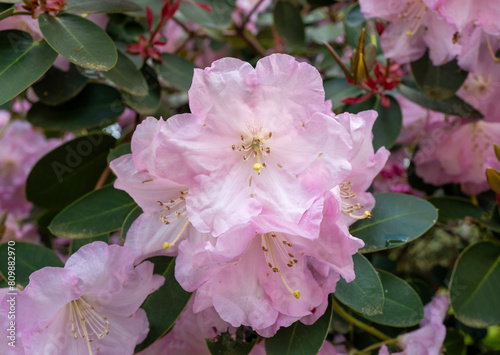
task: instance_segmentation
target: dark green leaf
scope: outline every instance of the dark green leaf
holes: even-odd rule
[[[305,34],[304,25],[299,10],[292,2],[285,0],[279,0],[276,4],[274,10],[274,22],[277,30],[281,37],[290,45],[299,46],[303,44],[305,40]]]
[[[319,26],[309,26],[305,28],[306,34],[306,38],[310,39],[313,42],[319,45],[323,45],[323,42],[333,42],[338,38],[343,35],[343,28],[342,23],[337,23],[335,24],[327,24]]]
[[[353,4],[347,9],[347,13],[345,17],[344,26],[345,33],[347,42],[351,47],[356,48],[358,43],[359,38],[362,30],[365,26],[365,22],[366,20],[364,16],[361,12],[359,5]],[[366,36],[365,44],[369,43],[369,36]]]
[[[15,262],[15,282],[24,287],[28,284],[29,276],[35,271],[47,266],[63,267],[64,265],[58,256],[51,250],[41,245],[31,243],[19,242],[15,242],[15,246],[9,245],[13,243],[11,242],[0,244],[0,258],[2,261],[0,264],[0,272],[3,278],[10,281],[8,271],[9,262]]]
[[[41,77],[50,67],[56,58],[58,53],[55,53],[46,42],[33,42],[32,38],[28,33],[17,30],[0,31],[0,105],[16,96]]]
[[[356,277],[354,281],[347,283],[342,277],[338,282],[336,286],[335,296],[343,303],[360,313],[368,315],[374,315],[382,313],[384,302],[384,294],[381,282],[377,273],[369,261],[358,253],[353,256],[354,266]]]
[[[122,114],[125,108],[120,101],[121,97],[119,92],[113,88],[109,86],[101,84],[88,84],[78,95],[71,100],[61,105],[54,107],[45,105],[40,102],[34,104],[28,112],[27,118],[33,125],[48,130],[60,131],[71,130],[87,129],[100,126],[104,127],[113,122],[116,118]]]
[[[328,80],[324,82],[325,93],[325,97],[328,101],[329,98],[332,102],[332,107],[334,110],[342,107],[346,105],[340,101],[348,97],[356,97],[360,96],[364,92],[360,88],[354,85],[348,83],[345,78],[338,79]]]
[[[61,209],[79,197],[90,191],[94,188],[106,165],[106,157],[116,141],[113,137],[101,134],[92,134],[87,136],[77,138],[62,145],[41,158],[35,165],[28,176],[26,188],[27,199],[39,207],[49,209]]]
[[[447,99],[439,101],[434,100],[425,95],[417,88],[415,83],[411,79],[405,78],[398,87],[399,92],[408,99],[422,106],[432,110],[461,117],[474,119],[483,118],[482,114],[457,96],[455,95]]]
[[[136,203],[126,192],[115,189],[113,186],[109,185],[99,189],[88,193],[68,206],[57,215],[51,223],[49,228],[54,235],[61,237],[74,239],[95,237],[96,236],[115,231],[121,228],[124,221],[129,213],[136,207]]]
[[[307,0],[307,1],[310,5],[314,7],[329,6],[334,4],[338,1],[336,0]]]
[[[64,7],[64,11],[72,13],[117,13],[138,11],[142,11],[142,8],[138,5],[130,1],[126,0],[66,0],[67,5]]]
[[[321,348],[328,332],[332,317],[333,311],[331,301],[324,314],[312,325],[306,325],[298,321],[286,328],[280,328],[274,337],[266,339],[265,344],[266,355],[292,355],[317,354]]]
[[[383,193],[381,194],[375,194],[376,205],[372,212],[373,218],[360,221],[351,226],[350,233],[364,241],[366,245],[359,251],[364,252],[370,252],[395,247],[409,242],[419,237],[431,228],[438,218],[436,207],[424,200],[410,195],[394,193]]]
[[[430,59],[427,51],[424,56],[416,61],[411,63],[411,70],[416,83],[423,93],[434,100],[438,100],[448,99],[454,96],[454,95],[466,80],[468,73],[459,67],[456,59],[440,66],[434,66]]]
[[[0,12],[0,20],[4,19],[5,18],[10,17],[15,10],[15,8],[13,7],[9,7],[4,10]]]
[[[39,16],[38,23],[43,36],[54,50],[71,62],[87,69],[99,71],[106,71],[112,68],[117,62],[117,51],[114,43],[104,30],[92,22],[79,16],[71,14],[62,14],[57,17],[52,17],[44,13]]]
[[[122,226],[121,233],[121,237],[124,241],[126,238],[126,236],[130,228],[133,223],[143,212],[143,211],[140,206],[136,206],[126,217]]]
[[[33,83],[33,88],[41,103],[52,106],[56,106],[68,101],[77,95],[84,87],[87,83],[88,79],[79,73],[75,66],[72,63],[69,70],[66,72],[54,67],[50,68],[43,78],[34,84]]]
[[[466,325],[475,328],[485,328],[500,323],[500,299],[498,296],[498,290],[500,283],[500,247],[490,242],[480,242],[466,248],[459,257],[455,265],[451,279],[450,288],[450,299],[456,318]]]
[[[353,113],[358,113],[362,111],[372,109],[378,111],[378,116],[375,122],[372,130],[373,132],[373,145],[375,150],[377,150],[383,146],[389,149],[395,144],[401,130],[402,124],[402,113],[399,104],[396,99],[388,95],[387,97],[390,102],[390,107],[385,107],[381,105],[381,100],[376,97],[372,97],[360,103],[349,105],[346,111]]]
[[[444,341],[443,346],[446,350],[446,355],[466,355],[466,346],[464,342],[464,338],[462,334],[458,330],[454,329],[447,329],[446,333],[446,337]]]
[[[118,51],[118,59],[116,64],[113,68],[106,72],[102,72],[102,74],[116,85],[122,90],[136,96],[146,96],[148,93],[148,87],[145,79],[141,72],[136,67],[134,63],[124,54]]]
[[[146,312],[148,317],[150,330],[145,341],[136,347],[136,351],[142,350],[146,348],[166,333],[173,325],[176,320],[184,309],[190,298],[191,294],[185,291],[178,283],[175,278],[174,271],[175,260],[173,258],[168,267],[163,274],[165,278],[165,284],[158,290],[150,295],[143,304],[142,307]]]
[[[451,220],[459,220],[463,219],[467,216],[471,216],[477,219],[481,219],[484,212],[482,209],[472,204],[468,199],[452,196],[443,196],[439,197],[431,197],[427,199],[431,203],[438,209],[438,220],[443,223],[445,223]]]
[[[194,72],[195,65],[191,62],[183,58],[173,54],[167,53],[162,54],[163,63],[156,66],[157,72],[167,81],[175,87],[181,90],[187,91],[191,86],[192,81]]]
[[[384,306],[381,314],[372,316],[362,315],[366,318],[376,323],[396,327],[408,327],[418,324],[423,317],[423,306],[421,301],[414,289],[405,281],[398,277],[392,274],[382,270],[378,270],[380,278],[383,286],[385,298]]]
[[[206,343],[211,355],[245,355],[249,354],[256,342],[246,343],[233,339],[233,336],[227,332],[219,335],[216,341],[212,342],[208,339],[206,339]]]
[[[186,1],[181,3],[179,10],[180,15],[189,22],[193,22],[202,26],[210,28],[222,29],[227,29],[231,24],[231,15],[235,6],[235,0],[199,0],[195,2],[211,5],[212,12],[209,12],[196,6]]]
[[[108,156],[107,160],[108,164],[113,160],[123,155],[130,154],[131,152],[131,143],[125,143],[119,145],[114,149],[111,150]]]
[[[69,250],[70,255],[74,253],[80,248],[85,245],[96,241],[102,241],[108,244],[109,244],[109,234],[103,234],[105,235],[97,236],[92,238],[72,239],[70,245],[70,252]]]
[[[148,87],[148,96],[138,96],[132,95],[126,92],[122,92],[122,97],[129,106],[137,112],[143,115],[150,115],[155,113],[158,109],[160,105],[161,89],[160,85],[158,81],[156,73],[153,68],[146,65],[140,70],[146,80]]]

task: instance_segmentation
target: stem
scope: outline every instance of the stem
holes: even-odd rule
[[[95,190],[97,190],[101,188],[104,184],[110,173],[110,169],[109,166],[106,166],[106,167],[103,171],[94,189]]]
[[[351,71],[343,62],[332,47],[326,42],[323,42],[329,52],[340,67],[344,73],[347,79],[352,80],[353,80],[353,75]]]
[[[359,354],[359,355],[367,353],[371,351],[379,348],[384,345],[392,344],[396,344],[398,341],[398,339],[397,338],[393,338],[374,344],[373,344],[365,348],[358,352],[356,353]]]
[[[259,0],[254,6],[243,20],[240,26],[241,28],[245,28],[246,26],[246,25],[250,19],[250,18],[257,10],[263,2],[265,0]]]
[[[2,138],[6,131],[10,123],[11,119],[11,115],[10,114],[7,120],[3,126],[0,130],[0,139]]]
[[[238,28],[237,27],[237,32],[241,38],[245,41],[254,52],[260,56],[263,57],[267,55],[266,51],[256,39],[246,31],[244,29]]]
[[[333,307],[337,314],[341,316],[344,320],[371,334],[384,341],[390,340],[392,338],[373,327],[366,324],[358,320],[349,314],[335,301],[334,297],[332,297],[332,303]]]

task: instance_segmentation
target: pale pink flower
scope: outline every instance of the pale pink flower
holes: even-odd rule
[[[429,110],[407,99],[403,96],[398,94],[396,98],[401,108],[403,125],[400,133],[397,139],[396,143],[402,145],[414,145],[422,134],[422,132],[426,125],[429,114]]]
[[[16,319],[18,327],[18,335],[22,338],[24,350],[31,355],[54,355],[98,353],[109,354],[131,354],[135,346],[145,338],[149,329],[146,313],[139,308],[147,296],[163,284],[164,278],[158,275],[153,275],[153,263],[145,262],[134,268],[133,263],[134,256],[127,248],[114,245],[109,246],[102,242],[95,242],[84,246],[69,258],[64,268],[46,267],[34,272],[27,287],[17,295],[17,310]]]
[[[0,131],[8,125],[0,139],[0,212],[7,212],[19,218],[23,218],[27,217],[32,206],[27,200],[25,194],[25,186],[28,175],[34,165],[42,156],[62,143],[61,139],[48,139],[39,131],[28,122],[20,120],[12,120],[9,122],[9,113],[6,111],[0,111]]]
[[[368,217],[375,204],[375,199],[371,193],[366,192],[375,177],[381,170],[384,166],[390,154],[386,148],[381,146],[375,154],[372,143],[372,127],[378,115],[376,111],[370,110],[354,114],[344,113],[336,116],[335,119],[343,125],[350,133],[353,143],[352,157],[349,159],[352,169],[350,173],[339,186],[340,194],[342,201],[343,220],[346,224],[350,225],[360,219]]]
[[[245,224],[258,217],[260,221],[277,227],[293,224],[298,225],[304,214],[324,192],[339,184],[349,173],[350,165],[347,160],[351,147],[351,140],[345,128],[323,113],[325,102],[321,77],[316,69],[305,63],[299,63],[292,57],[282,54],[276,54],[260,59],[255,69],[249,64],[233,58],[224,58],[213,63],[211,67],[204,70],[196,69],[189,95],[192,114],[177,115],[168,119],[166,124],[171,139],[159,141],[157,152],[158,164],[163,166],[163,173],[167,179],[189,186],[187,205],[189,220],[199,231],[217,236],[238,225]],[[301,232],[315,237],[310,227]]]
[[[402,352],[393,353],[393,355],[438,355],[443,354],[441,350],[446,334],[446,328],[443,324],[449,305],[449,300],[448,296],[442,295],[433,298],[431,302],[424,307],[424,317],[419,324],[420,328],[414,331],[405,334],[399,337],[398,343],[403,350]],[[389,355],[388,347],[384,345],[379,351],[379,355]]]
[[[194,297],[192,297],[176,321],[172,329],[163,337],[144,350],[136,355],[174,355],[185,354],[210,355],[206,342],[206,339],[213,341],[221,333],[228,331],[234,335],[236,329],[220,318],[213,308],[209,308],[197,313],[193,312]]]
[[[435,0],[414,0],[408,1],[394,0],[381,2],[374,0],[359,0],[361,10],[366,17],[379,17],[390,22],[381,37],[381,44],[386,58],[391,58],[400,63],[407,63],[419,59],[429,47],[429,55],[434,65],[441,65],[453,59],[460,51],[460,46],[453,42],[453,36],[457,31],[456,27],[449,23],[437,12],[433,8]]]
[[[340,193],[338,188],[327,194],[322,208],[323,200],[313,206],[313,211],[308,211],[312,218],[322,220],[319,238],[312,240],[293,234],[293,226],[284,231],[263,231],[261,225],[254,226],[250,224],[229,231],[215,238],[207,234],[191,235],[179,245],[179,255],[176,261],[176,278],[187,291],[197,290],[194,303],[194,313],[213,306],[221,318],[235,327],[242,325],[250,326],[261,335],[268,337],[274,335],[280,326],[288,326],[299,319],[309,325],[323,314],[328,303],[328,295],[333,292],[340,275],[349,282],[354,279],[352,256],[363,245],[362,241],[349,235],[347,227],[342,220]]]
[[[2,242],[13,241],[19,241],[35,243],[40,243],[40,235],[38,231],[38,227],[34,224],[30,223],[23,223],[19,220],[17,220],[12,214],[7,214],[4,226],[5,228],[1,234],[0,232],[0,237]]]
[[[187,218],[186,203],[185,199],[189,190],[187,186],[181,185],[161,177],[161,167],[157,163],[157,149],[161,141],[167,139],[165,131],[166,121],[149,117],[138,126],[132,138],[131,147],[132,153],[120,157],[110,162],[110,167],[117,177],[114,187],[127,191],[142,209],[144,213],[137,218],[129,229],[126,238],[126,245],[135,253],[137,263],[153,255],[177,255],[177,242],[188,236],[192,228]]]

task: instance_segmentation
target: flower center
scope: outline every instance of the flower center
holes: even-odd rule
[[[398,18],[407,23],[408,23],[408,29],[406,33],[407,36],[411,36],[415,34],[421,26],[423,18],[426,13],[428,9],[426,5],[420,0],[414,0],[406,2],[406,7],[404,11],[398,15]]]
[[[492,78],[472,73],[471,72],[464,86],[464,90],[470,94],[474,95],[478,95],[482,96],[488,92],[491,86]]]
[[[354,201],[357,197],[355,193],[351,191],[352,182],[350,181],[343,183],[339,184],[340,191],[340,195],[342,200],[341,203],[341,207],[342,211],[351,217],[356,219],[360,219],[371,218],[372,216],[370,212],[366,210],[364,211],[363,215],[356,215],[353,213],[363,209],[364,205]]]
[[[299,262],[291,252],[290,252],[293,247],[291,243],[289,243],[281,233],[272,232],[261,235],[261,247],[265,254],[265,258],[268,265],[274,273],[278,273],[287,290],[297,299],[300,297],[300,292],[298,289],[294,291],[292,290],[286,281],[278,265],[277,255],[288,267],[292,267]]]
[[[89,354],[92,355],[90,343],[95,340],[91,337],[96,335],[97,339],[102,339],[105,335],[109,334],[109,322],[107,321],[107,317],[101,316],[94,310],[94,308],[81,297],[78,300],[74,300],[69,303],[70,311],[70,317],[71,329],[74,339],[78,339],[79,337],[86,340],[88,348]]]
[[[243,160],[246,161],[253,157],[254,157],[256,161],[253,166],[253,168],[260,176],[261,167],[266,167],[266,163],[261,161],[261,156],[268,156],[271,152],[271,148],[264,142],[272,137],[272,131],[264,134],[243,135],[240,136],[241,144],[237,145],[233,144],[232,146],[232,150],[235,151],[243,152]]]
[[[163,243],[163,248],[166,250],[176,244],[186,229],[189,223],[189,221],[187,217],[186,204],[185,200],[188,193],[188,189],[179,192],[179,197],[175,199],[172,199],[167,202],[157,201],[157,204],[161,206],[160,214],[160,218],[165,225],[169,225],[175,220],[179,219],[184,218],[186,221],[183,227],[176,237],[171,243],[167,242]],[[179,206],[173,213],[172,208]]]

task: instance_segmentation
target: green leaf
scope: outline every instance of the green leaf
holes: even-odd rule
[[[447,99],[437,101],[430,98],[421,92],[410,78],[404,78],[398,87],[398,91],[409,100],[429,109],[440,112],[461,117],[474,119],[483,118],[482,114],[470,105],[455,95]]]
[[[127,216],[124,221],[121,230],[121,238],[126,241],[126,236],[130,228],[133,223],[143,212],[142,208],[140,206],[136,206]]]
[[[61,237],[73,239],[88,238],[115,231],[121,228],[124,221],[129,213],[136,207],[136,203],[126,192],[115,189],[113,186],[109,185],[99,189],[88,193],[77,200],[68,206],[57,215],[51,223],[49,228],[53,234]]]
[[[74,13],[118,13],[138,11],[142,11],[142,8],[138,5],[128,0],[66,0],[67,5],[63,8],[65,12]]]
[[[0,264],[0,272],[3,278],[7,280],[15,280],[16,284],[22,285],[24,287],[28,284],[29,276],[35,271],[47,266],[63,267],[64,265],[58,256],[50,249],[41,245],[31,243],[17,242],[13,246],[11,242],[0,244],[0,258],[2,261]],[[15,279],[9,278],[8,268],[9,266],[8,262],[15,262]]]
[[[347,283],[342,277],[337,283],[334,295],[344,304],[360,313],[368,315],[374,315],[382,313],[384,302],[384,294],[381,282],[377,273],[370,262],[360,254],[358,253],[353,256],[354,266],[356,277],[352,282]]]
[[[70,252],[70,255],[74,253],[83,246],[87,244],[89,244],[96,241],[102,241],[108,244],[109,244],[109,233],[108,235],[107,233],[100,236],[92,237],[94,238],[89,238],[75,239],[71,240],[69,254]]]
[[[205,340],[211,355],[246,355],[250,353],[255,344],[255,341],[249,343],[245,343],[238,339],[236,341],[233,337],[228,331],[224,333],[220,334],[215,342],[212,342],[208,339]]]
[[[310,39],[313,42],[319,45],[323,45],[323,42],[333,42],[338,38],[343,35],[343,28],[342,23],[337,23],[333,24],[327,24],[319,26],[309,26],[305,28],[306,38]]]
[[[84,68],[99,71],[106,71],[112,68],[117,62],[117,51],[114,43],[104,30],[92,22],[86,19],[76,15],[63,13],[57,17],[53,17],[44,13],[39,16],[38,22],[42,35],[53,49],[71,62]]]
[[[104,76],[116,85],[122,90],[136,96],[146,96],[148,93],[148,87],[145,79],[141,72],[136,67],[134,63],[124,54],[118,51],[118,59],[116,65],[108,71],[102,73]]]
[[[266,339],[265,344],[266,355],[292,355],[317,354],[321,348],[328,332],[333,313],[331,301],[324,314],[312,325],[306,325],[298,321],[293,324],[289,327],[284,328],[280,328],[274,337]]]
[[[463,219],[468,216],[473,217],[477,219],[481,219],[484,213],[482,209],[474,205],[467,199],[459,197],[451,196],[443,196],[439,197],[431,197],[426,200],[431,203],[438,209],[439,215],[438,220],[443,223],[446,223],[451,220],[459,220]]]
[[[334,110],[342,107],[346,105],[340,101],[348,97],[356,97],[360,96],[363,92],[363,90],[356,86],[348,83],[345,78],[338,79],[328,80],[324,82],[325,93],[325,97],[328,101],[329,98],[332,102],[332,107]]]
[[[365,219],[357,222],[351,226],[350,233],[356,237],[360,238],[365,242],[365,246],[359,251],[364,252],[372,252],[402,245],[411,241],[419,237],[429,230],[435,223],[438,216],[436,208],[431,204],[424,200],[410,195],[394,193],[384,193],[380,194],[375,194],[376,204],[372,212],[373,217],[370,219]]]
[[[141,307],[146,311],[148,317],[150,330],[145,341],[136,347],[136,351],[145,349],[155,341],[168,332],[184,309],[190,298],[191,294],[185,291],[178,283],[175,278],[174,271],[175,259],[172,259],[168,267],[163,274],[165,278],[165,284],[159,289],[148,297]]]
[[[222,30],[226,29],[230,26],[232,21],[231,16],[235,6],[235,0],[196,0],[197,3],[207,4],[211,6],[212,12],[204,10],[191,3],[182,1],[178,11],[182,18],[188,22],[193,22],[205,27],[218,29]]]
[[[148,96],[138,96],[125,92],[122,93],[122,97],[127,104],[134,110],[142,115],[151,115],[155,113],[158,109],[160,105],[161,89],[156,73],[153,68],[146,65],[140,70],[145,79],[148,85]]]
[[[158,73],[167,81],[171,84],[178,89],[186,91],[191,87],[194,71],[195,65],[191,62],[183,58],[173,54],[167,53],[162,54],[163,63],[155,65],[155,67]]]
[[[454,329],[446,329],[446,337],[444,341],[443,346],[446,350],[446,355],[466,355],[466,346],[464,342],[464,338],[462,334],[458,330]]]
[[[360,9],[359,4],[353,4],[348,8],[345,16],[344,27],[347,42],[351,47],[356,48],[358,43],[359,38],[362,30],[366,24],[366,20]],[[370,43],[370,36],[367,35],[365,38],[365,45]]]
[[[118,145],[115,149],[112,149],[108,155],[107,160],[108,164],[115,159],[121,156],[132,153],[131,152],[131,143],[126,143]]]
[[[115,89],[109,86],[102,84],[92,84],[87,85],[78,95],[71,100],[55,107],[45,105],[40,102],[35,103],[28,112],[27,118],[33,125],[47,130],[60,131],[87,129],[101,126],[104,127],[113,122],[116,118],[122,114],[125,108],[120,101],[121,97],[119,92]]]
[[[46,42],[33,42],[32,38],[28,33],[17,30],[0,31],[0,105],[8,101],[19,94],[42,76],[51,66],[57,57],[57,53],[53,51]]]
[[[459,257],[455,265],[452,275],[450,285],[450,298],[454,313],[457,319],[468,326],[475,328],[485,328],[500,323],[500,299],[498,296],[498,290],[500,283],[500,247],[490,242],[480,242],[466,248]]]
[[[75,66],[71,63],[69,71],[63,71],[54,67],[50,68],[43,78],[37,82],[32,86],[41,103],[51,106],[56,106],[68,101],[80,93],[87,83],[88,79],[79,73]]]
[[[305,40],[305,34],[304,25],[299,10],[292,2],[285,0],[279,0],[276,4],[274,10],[274,22],[277,30],[281,37],[289,44],[295,46],[299,46],[303,44]]]
[[[418,324],[424,315],[422,303],[418,295],[412,287],[407,282],[392,274],[382,270],[378,270],[381,282],[383,286],[385,298],[384,306],[381,314],[372,316],[362,315],[366,318],[376,323],[396,327],[408,327]]]
[[[452,98],[465,81],[469,73],[459,67],[456,58],[440,66],[434,66],[429,57],[429,50],[419,59],[411,63],[411,70],[416,83],[423,93],[432,99],[437,101]]]
[[[53,150],[39,160],[32,169],[27,179],[26,190],[27,199],[40,208],[51,209],[61,209],[79,197],[90,191],[94,188],[106,165],[106,158],[111,147],[113,147],[116,141],[113,137],[102,134],[91,134],[70,141]]]

